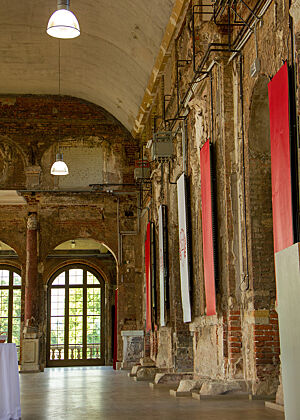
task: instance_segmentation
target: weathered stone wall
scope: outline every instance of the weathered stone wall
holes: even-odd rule
[[[169,254],[170,317],[167,327],[158,327],[158,332],[153,334],[152,344],[158,348],[153,353],[158,365],[179,369],[175,362],[178,348],[176,341],[177,332],[184,333],[185,362],[192,360],[194,372],[198,377],[245,379],[253,393],[274,393],[278,383],[279,351],[277,318],[274,311],[276,290],[275,285],[273,250],[269,124],[267,86],[268,81],[281,67],[283,60],[291,61],[288,1],[271,2],[263,15],[262,23],[256,23],[257,50],[261,66],[257,75],[250,77],[250,68],[255,58],[255,37],[253,31],[237,54],[219,50],[210,54],[204,67],[209,70],[209,74],[199,74],[192,92],[184,103],[185,95],[195,78],[192,67],[192,44],[191,7],[168,53],[168,59],[155,101],[142,137],[147,142],[154,131],[173,129],[174,156],[169,164],[152,162],[152,185],[151,218],[158,227],[158,208],[160,204],[168,205],[168,238],[173,247]],[[216,282],[217,314],[212,317],[206,316],[203,265],[201,182],[199,151],[208,138],[212,144],[214,198],[217,218],[216,235],[218,265]],[[176,186],[172,184],[184,170],[188,176],[190,189],[192,264],[192,322],[188,327],[182,321],[179,267],[177,205]],[[202,59],[210,41],[228,43],[227,28],[218,27],[212,22],[204,22],[200,15],[195,15],[196,69]],[[184,145],[181,134],[182,120],[172,120],[178,116],[177,98],[179,98],[180,116],[185,115],[186,141]],[[241,28],[235,27],[231,32],[232,43]],[[247,17],[249,12],[244,6],[239,6],[241,15]],[[193,350],[190,356],[189,334],[193,335]],[[255,7],[257,2],[249,2],[250,7]],[[184,161],[184,147],[188,152]],[[161,102],[165,94],[165,105]],[[267,315],[261,318],[265,310]]]
[[[105,303],[106,363],[112,363],[112,327],[111,312],[114,301],[114,289],[119,286],[119,358],[122,353],[121,329],[140,329],[141,306],[140,285],[140,270],[135,269],[139,249],[136,245],[138,202],[138,192],[134,184],[134,162],[138,157],[139,146],[126,130],[109,113],[94,105],[74,98],[45,96],[20,96],[15,97],[2,97],[0,103],[1,135],[0,162],[0,185],[2,189],[19,189],[28,204],[17,206],[1,206],[0,240],[11,246],[18,255],[18,259],[1,259],[1,263],[12,263],[22,270],[23,283],[22,294],[22,322],[24,322],[24,303],[26,256],[26,226],[28,214],[34,212],[37,216],[38,228],[38,261],[37,286],[32,295],[36,305],[34,319],[40,335],[41,347],[40,364],[44,367],[46,359],[46,347],[47,283],[52,275],[60,268],[74,262],[81,263],[93,268],[105,279]],[[90,257],[78,258],[48,258],[58,244],[77,238],[93,239],[104,245],[113,253],[108,260]],[[66,177],[55,177],[50,174],[50,168],[55,159],[55,153],[59,148],[63,152],[71,174]],[[90,184],[103,184],[91,192]]]
[[[138,152],[138,146],[121,124],[103,109],[92,104],[78,99],[68,97],[27,95],[29,96],[5,97],[0,97],[0,119],[1,123],[0,132],[1,143],[0,154],[1,159],[0,176],[0,187],[5,188],[36,188],[47,189],[55,187],[66,188],[82,188],[94,183],[132,183],[134,162]],[[70,166],[70,176],[63,178],[50,176],[50,168],[55,159],[55,154],[59,151],[63,152],[66,161]],[[29,175],[34,171],[40,173],[40,179],[33,182]]]

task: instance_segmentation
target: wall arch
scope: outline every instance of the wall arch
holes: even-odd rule
[[[51,230],[49,226],[49,228],[52,233],[51,237],[47,238],[47,242],[42,243],[41,255],[41,259],[45,260],[48,255],[58,246],[63,243],[75,239],[73,238],[84,239],[91,239],[105,246],[110,251],[114,258],[117,265],[117,235],[113,235],[116,237],[110,238],[106,237],[110,235],[108,235],[109,229],[104,232],[99,224],[99,235],[102,239],[100,240],[90,232],[92,229],[88,227],[83,228],[75,223],[72,227],[72,233],[65,231],[61,227],[56,229],[53,225]],[[109,223],[114,226],[115,222],[112,218]],[[86,234],[82,236],[82,230],[84,229]],[[93,227],[96,231],[95,223]],[[111,229],[116,227],[111,225]]]
[[[268,85],[269,79],[265,76],[260,76],[254,86],[252,94],[250,110],[250,117],[248,134],[249,178],[248,184],[249,192],[249,205],[251,244],[251,249],[252,265],[251,263],[253,286],[255,299],[254,304],[256,309],[264,308],[274,304],[275,296],[275,283],[274,268],[273,245],[272,210],[271,166],[270,133],[269,107],[268,96]]]

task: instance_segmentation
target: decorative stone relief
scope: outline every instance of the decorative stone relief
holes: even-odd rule
[[[194,110],[195,120],[195,144],[198,151],[201,147],[208,138],[209,134],[208,123],[207,100],[206,95],[202,98],[196,98],[192,99],[189,103],[189,107]]]
[[[0,136],[0,184],[1,188],[6,188],[10,189],[13,188],[17,189],[21,188],[25,186],[24,167],[25,156],[24,155],[20,148],[5,136]]]
[[[8,171],[13,161],[13,150],[12,148],[9,144],[5,143],[0,143],[0,183],[4,183],[6,180],[8,176]]]

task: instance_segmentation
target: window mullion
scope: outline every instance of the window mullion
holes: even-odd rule
[[[9,279],[8,298],[8,342],[12,342],[12,327],[13,321],[12,317],[13,313],[13,272],[11,271],[9,271]]]
[[[64,353],[64,358],[65,360],[69,359],[69,270],[66,270],[65,275],[65,334]]]
[[[85,268],[83,271],[83,359],[87,360],[87,271]]]

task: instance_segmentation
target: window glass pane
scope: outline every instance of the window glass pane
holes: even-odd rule
[[[69,271],[69,284],[76,285],[76,284],[81,285],[83,284],[83,270],[81,269],[72,269],[70,270]]]
[[[64,317],[51,317],[51,345],[54,345],[59,346],[64,344],[64,328],[65,322]]]
[[[58,276],[56,278],[53,282],[52,285],[65,285],[65,272],[62,273]]]
[[[21,286],[21,276],[18,274],[14,272],[13,275],[13,282],[14,286]]]
[[[0,270],[0,286],[8,286],[9,284],[9,271],[7,270]]]
[[[81,316],[70,316],[69,321],[69,359],[81,359],[83,355],[82,356],[82,351],[83,345],[82,347],[83,335],[83,317]]]
[[[65,289],[56,288],[52,288],[54,289],[51,289],[51,316],[64,316],[65,312]]]
[[[93,273],[87,272],[87,284],[91,284],[92,285],[94,284],[98,285],[100,284],[99,280],[92,274]]]
[[[69,315],[82,315],[83,313],[83,289],[81,288],[70,288],[69,291]]]
[[[8,313],[9,295],[9,290],[0,290],[0,317],[8,317]]]
[[[55,288],[51,290],[51,310],[50,333],[50,360],[64,360],[64,345],[65,323],[65,317],[64,319],[65,311],[65,288]],[[64,282],[64,275],[62,280],[61,275],[57,279]]]
[[[12,342],[16,344],[18,347],[20,344],[20,330],[21,322],[19,317],[17,318],[13,318],[12,331]]]
[[[90,344],[96,343],[100,343],[101,333],[101,321],[100,316],[88,316],[87,319],[87,343]]]
[[[89,359],[93,359],[100,358],[101,356],[101,320],[100,316],[88,316],[87,319],[87,358]]]
[[[90,315],[99,315],[101,310],[101,288],[89,288],[91,287],[87,288],[87,314]]]
[[[50,342],[50,359],[53,360],[63,360],[64,358],[64,344],[65,324],[65,320],[63,316],[51,316],[51,322],[50,326],[51,330],[50,331],[51,335]]]
[[[15,289],[17,290],[13,290],[13,317],[20,317],[21,315],[21,289]]]
[[[8,332],[8,318],[1,318],[0,316],[0,331],[1,333],[5,333],[7,336]]]

